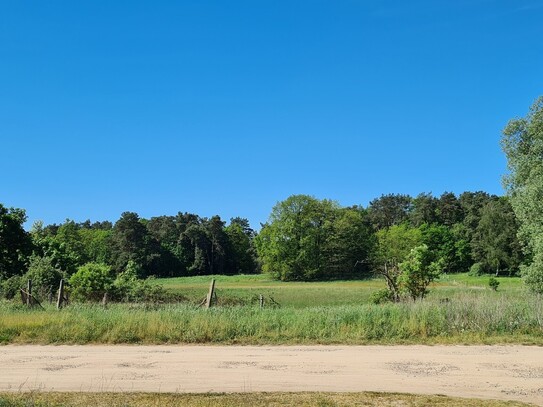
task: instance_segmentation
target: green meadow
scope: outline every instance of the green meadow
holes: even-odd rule
[[[488,277],[474,277],[461,274],[442,277],[439,282],[432,285],[430,293],[425,300],[375,305],[369,300],[372,293],[384,287],[384,282],[378,279],[308,283],[278,282],[265,275],[233,276],[212,276],[216,279],[217,305],[208,310],[198,306],[207,293],[211,276],[167,279],[156,280],[169,290],[183,296],[186,301],[170,304],[73,304],[59,311],[53,305],[45,304],[45,309],[28,309],[17,302],[0,302],[0,343],[78,344],[99,343],[171,344],[177,343],[238,344],[428,344],[489,344],[510,343],[543,345],[543,299],[528,292],[519,278],[498,278],[500,285],[497,292],[488,287]],[[265,297],[264,309],[259,308],[259,294]]]

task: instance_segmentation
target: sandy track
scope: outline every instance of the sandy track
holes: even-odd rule
[[[346,392],[375,391],[433,394],[490,399],[518,400],[543,405],[543,348],[518,346],[240,346],[44,346],[10,345],[0,347],[0,391],[38,390],[47,391],[132,391],[155,392],[240,392],[263,391],[329,391]]]

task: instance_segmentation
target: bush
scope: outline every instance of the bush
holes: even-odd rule
[[[492,277],[489,280],[488,284],[490,288],[494,291],[497,291],[498,287],[500,283],[496,278]]]
[[[114,278],[111,268],[105,264],[97,263],[88,263],[79,267],[76,273],[71,276],[69,283],[72,288],[72,294],[75,299],[86,301],[96,301],[102,299],[105,293],[110,291],[113,284]]]
[[[0,288],[1,296],[7,299],[12,299],[18,294],[20,290],[23,286],[23,278],[16,275],[4,280],[0,284]]]
[[[429,250],[427,245],[423,244],[412,249],[408,255],[405,261],[400,264],[400,269],[402,273],[400,277],[402,285],[405,290],[413,300],[418,298],[423,299],[428,292],[427,288],[431,282],[439,277],[443,269],[443,259],[434,260],[435,254]]]
[[[30,259],[29,270],[22,278],[24,283],[27,280],[32,280],[33,290],[34,297],[35,296],[43,298],[50,292],[54,292],[59,285],[61,279],[64,278],[64,273],[53,265],[53,259],[47,256],[39,257],[41,256],[32,255]]]
[[[378,305],[378,304],[382,304],[393,301],[393,296],[391,292],[387,289],[383,289],[375,291],[371,294],[369,299],[371,303]]]
[[[484,274],[485,274],[485,269],[482,263],[475,263],[470,267],[469,274],[471,276],[480,276]]]
[[[141,269],[134,261],[129,261],[125,270],[117,276],[112,285],[112,296],[114,300],[125,302],[161,302],[170,301],[175,299],[175,295],[169,293],[161,286],[153,283],[152,278],[148,278],[144,280],[137,277],[141,274]]]

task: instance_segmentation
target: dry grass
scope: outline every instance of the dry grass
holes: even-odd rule
[[[296,406],[344,407],[351,406],[407,407],[438,406],[467,407],[484,406],[488,407],[523,406],[530,405],[518,402],[456,398],[441,396],[412,395],[368,392],[364,393],[245,393],[223,394],[169,394],[147,393],[39,393],[6,393],[0,394],[0,407],[80,407],[84,406],[101,407],[127,407],[131,406],[146,407],[171,407],[176,406],[199,407],[206,407],[219,406],[223,407]]]

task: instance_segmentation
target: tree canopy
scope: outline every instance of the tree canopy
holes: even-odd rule
[[[519,238],[523,242],[526,253],[530,256],[531,260],[522,270],[527,284],[536,292],[543,293],[543,97],[540,97],[532,104],[527,117],[511,120],[503,131],[502,146],[507,158],[509,172],[504,178],[504,185],[510,198],[511,204],[520,225]]]

